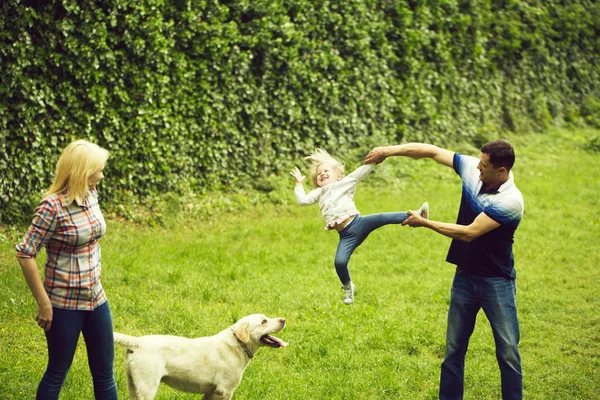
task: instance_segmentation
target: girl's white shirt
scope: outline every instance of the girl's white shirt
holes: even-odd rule
[[[360,214],[354,202],[354,195],[357,183],[373,171],[375,164],[367,164],[361,166],[349,174],[339,181],[317,188],[306,193],[303,184],[296,184],[295,189],[296,200],[299,205],[305,206],[314,204],[318,202],[323,219],[325,223],[325,230],[334,230],[335,226],[343,222],[352,216]]]

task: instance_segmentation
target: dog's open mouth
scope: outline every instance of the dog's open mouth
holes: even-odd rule
[[[262,336],[260,339],[261,342],[267,346],[275,348],[284,347],[288,346],[288,343],[287,343],[280,339],[276,337],[267,334],[267,335]]]

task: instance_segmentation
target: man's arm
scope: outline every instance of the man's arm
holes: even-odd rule
[[[412,158],[430,158],[441,164],[452,168],[453,164],[454,152],[430,144],[416,143],[407,143],[407,144],[379,147],[372,149],[365,159],[365,164],[374,163],[378,164],[384,161],[387,157],[394,156],[404,156]]]
[[[499,227],[499,223],[492,219],[484,213],[480,213],[470,225],[463,225],[439,222],[422,218],[419,214],[413,211],[409,211],[410,217],[401,224],[413,227],[426,227],[435,231],[445,236],[465,242],[469,242]]]

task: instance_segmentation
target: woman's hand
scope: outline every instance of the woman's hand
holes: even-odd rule
[[[48,302],[47,304],[42,304],[38,305],[38,310],[36,318],[36,321],[39,326],[46,331],[50,330],[53,316],[53,311],[51,303]]]
[[[17,257],[22,269],[26,281],[38,305],[38,311],[36,317],[36,323],[46,331],[50,329],[52,321],[53,315],[52,305],[41,281],[38,269],[38,266],[34,258]]]
[[[294,177],[297,184],[302,184],[306,177],[300,172],[300,170],[296,167],[294,167],[290,174],[291,175]]]

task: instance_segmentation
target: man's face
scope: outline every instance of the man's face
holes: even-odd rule
[[[504,168],[503,167],[495,168],[490,161],[488,154],[484,153],[480,153],[479,158],[480,161],[477,167],[480,172],[480,176],[479,177],[482,182],[486,184],[496,184],[499,180],[501,172]]]

